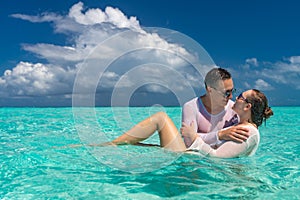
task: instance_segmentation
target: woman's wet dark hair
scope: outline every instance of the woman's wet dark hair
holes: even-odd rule
[[[252,89],[252,90],[254,93],[254,95],[252,95],[249,97],[247,97],[247,99],[252,106],[251,109],[251,120],[257,127],[259,126],[271,116],[273,115],[273,111],[272,111],[271,107],[269,107],[267,98],[266,97],[262,92],[256,89]]]

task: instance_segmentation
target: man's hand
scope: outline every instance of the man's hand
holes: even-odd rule
[[[190,125],[187,125],[187,124],[183,122],[181,128],[180,127],[180,131],[182,135],[183,136],[189,138],[189,139],[192,143],[197,137],[197,133],[193,130],[195,130],[195,126],[193,121]]]
[[[249,136],[249,129],[246,128],[240,125],[236,125],[224,130],[219,131],[218,134],[219,140],[228,140],[237,142],[242,143],[242,142],[247,140]]]

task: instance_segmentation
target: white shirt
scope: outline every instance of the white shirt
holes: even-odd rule
[[[218,131],[224,128],[237,124],[239,120],[237,114],[232,109],[234,102],[230,99],[222,112],[214,115],[209,113],[204,106],[200,97],[196,97],[183,105],[182,116],[182,121],[189,125],[194,121],[195,127],[194,131],[198,133],[201,138],[208,144],[212,146],[217,147],[222,144],[223,141],[218,140]],[[188,148],[191,144],[189,138],[184,138],[184,142]]]
[[[251,125],[245,125],[245,127],[249,129],[249,132],[250,136],[245,142],[239,143],[231,141],[227,141],[225,142],[220,146],[216,149],[214,149],[209,145],[205,143],[201,137],[197,137],[197,138],[191,145],[188,149],[188,151],[192,152],[196,152],[200,153],[205,156],[228,158],[247,156],[249,156],[253,155],[256,151],[258,147],[260,140],[260,136],[259,132],[257,128]]]

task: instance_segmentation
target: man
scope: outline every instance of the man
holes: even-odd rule
[[[231,125],[237,124],[239,120],[237,114],[232,109],[233,103],[235,103],[231,100],[233,92],[235,91],[233,81],[229,72],[222,68],[214,68],[207,73],[204,81],[206,90],[206,92],[203,96],[197,97],[184,104],[182,114],[182,121],[186,124],[194,123],[195,130],[206,143],[215,148],[221,145],[226,140],[230,140],[240,142],[247,140],[248,136],[248,129],[241,127]],[[188,148],[192,142],[188,138],[184,138],[184,142]],[[230,126],[232,127],[226,129],[222,129]]]

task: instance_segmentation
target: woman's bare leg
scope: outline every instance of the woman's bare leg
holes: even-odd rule
[[[173,122],[165,112],[159,112],[142,121],[136,125],[128,131],[116,139],[111,142],[117,144],[135,144],[150,137],[154,132],[158,131],[160,139],[160,145],[165,148],[170,150],[177,151],[185,151],[186,147],[184,143],[182,138]]]

